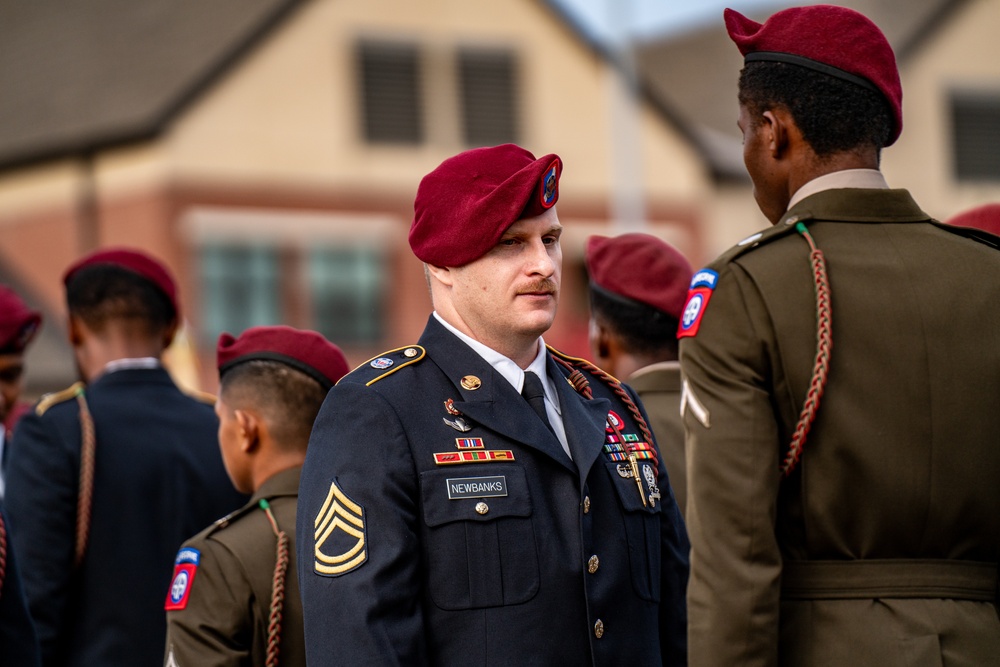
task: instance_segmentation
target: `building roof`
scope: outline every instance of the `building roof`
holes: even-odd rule
[[[148,138],[162,130],[180,110],[286,16],[301,0],[55,0],[8,0],[0,4],[0,128],[0,170],[67,155],[84,154],[114,144]]]
[[[672,108],[703,150],[703,154],[718,178],[746,179],[742,158],[741,137],[736,124],[737,112],[737,84],[743,58],[727,36],[720,11],[718,21],[709,26],[686,33],[650,40],[637,46],[636,59],[640,76],[652,96]],[[832,3],[853,8],[871,18],[882,29],[901,63],[918,48],[925,38],[943,25],[945,19],[968,0],[841,0]],[[752,19],[762,21],[781,8],[809,3],[780,1],[760,12],[747,12]]]

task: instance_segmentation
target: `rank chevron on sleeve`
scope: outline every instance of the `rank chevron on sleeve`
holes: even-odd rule
[[[331,484],[328,494],[314,522],[315,533],[314,562],[315,573],[325,576],[340,576],[361,566],[367,559],[365,520],[363,508],[352,500],[339,488],[335,479]],[[329,542],[332,553],[328,553],[326,547]]]

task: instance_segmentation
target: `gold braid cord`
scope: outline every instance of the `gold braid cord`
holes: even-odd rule
[[[81,428],[81,450],[76,529],[76,539],[74,557],[74,568],[80,568],[86,551],[90,525],[94,477],[94,464],[96,445],[94,423],[85,399],[83,389],[79,388],[77,392],[77,399],[80,411],[79,416]]]
[[[804,237],[811,249],[810,257],[815,284],[817,315],[817,349],[813,371],[807,395],[787,453],[781,467],[781,471],[784,477],[788,477],[796,467],[801,457],[806,438],[817,413],[827,382],[832,344],[832,321],[829,284],[823,252],[818,249],[803,223],[796,223],[796,231]]]
[[[0,597],[2,597],[3,589],[3,584],[5,579],[7,556],[7,550],[6,527],[1,514],[0,514]]]
[[[267,499],[261,499],[259,505],[265,512],[277,539],[276,562],[272,583],[272,593],[269,617],[266,658],[265,667],[277,667],[279,663],[281,632],[286,575],[289,562],[289,539],[286,532],[279,530]]]
[[[589,400],[593,397],[588,381],[579,368],[583,368],[600,379],[613,390],[626,406],[637,423],[646,441],[652,447],[654,440],[646,422],[637,406],[618,380],[587,360],[565,356],[553,350],[553,357],[554,361],[570,371],[569,380],[577,392]],[[629,453],[633,453],[635,448],[634,443],[626,443],[620,438]],[[653,462],[658,468],[658,454],[655,449],[650,449],[654,456]]]

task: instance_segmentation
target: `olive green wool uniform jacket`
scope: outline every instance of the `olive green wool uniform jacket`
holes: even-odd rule
[[[167,633],[164,663],[166,667],[263,667],[266,663],[273,581],[277,559],[278,539],[266,514],[260,507],[260,500],[267,500],[279,530],[288,534],[288,554],[284,585],[283,606],[280,622],[279,665],[283,667],[305,667],[305,657],[302,604],[297,583],[295,547],[296,511],[301,465],[277,473],[264,482],[243,508],[221,519],[183,544],[178,556],[178,564],[166,603]]]
[[[1000,557],[1000,254],[997,237],[933,223],[903,190],[838,189],[817,193],[800,202],[774,227],[750,238],[709,265],[718,278],[700,312],[691,304],[682,328],[698,315],[697,334],[682,338],[683,404],[688,453],[688,525],[692,546],[690,585],[688,591],[690,664],[702,666],[811,665],[893,666],[1000,665],[1000,624],[995,607],[997,564]],[[827,262],[832,308],[832,346],[828,382],[797,468],[784,480],[778,471],[806,398],[817,348],[817,307],[809,244],[794,222],[804,222]]]
[[[631,375],[626,381],[638,394],[649,416],[649,424],[659,445],[678,507],[683,516],[686,505],[686,468],[684,446],[684,428],[679,409],[681,392],[680,365],[676,360],[656,363],[642,368]]]

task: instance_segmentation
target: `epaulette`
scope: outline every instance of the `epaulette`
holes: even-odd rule
[[[55,392],[45,394],[40,399],[35,408],[35,411],[38,416],[42,416],[48,409],[57,404],[63,402],[73,399],[82,392],[85,386],[83,382],[76,382],[68,388]]]
[[[183,393],[200,402],[214,406],[217,400],[217,396],[211,393],[191,388],[182,389]]]
[[[787,235],[795,231],[795,225],[800,222],[805,222],[814,218],[811,213],[805,212],[786,216],[773,226],[748,236],[724,252],[711,264],[720,265],[726,264],[749,252],[765,245],[774,240]]]
[[[216,532],[229,526],[233,521],[258,508],[258,502],[253,502],[247,504],[240,508],[215,521],[205,532],[206,537],[211,535]]]
[[[606,382],[610,381],[616,383],[620,384],[619,380],[585,359],[571,356],[556,349],[549,345],[545,346],[551,354],[566,361],[574,367],[589,371]],[[601,372],[594,374],[594,368]],[[568,380],[572,386],[572,381]]]
[[[937,220],[931,219],[929,222],[933,225],[948,232],[974,240],[991,247],[1000,250],[1000,237],[980,229],[971,227],[963,227],[946,224]]]
[[[409,345],[384,352],[361,364],[346,375],[340,381],[349,378],[353,382],[359,382],[369,386],[391,375],[404,367],[412,365],[424,359],[426,355],[425,349],[418,345]]]

